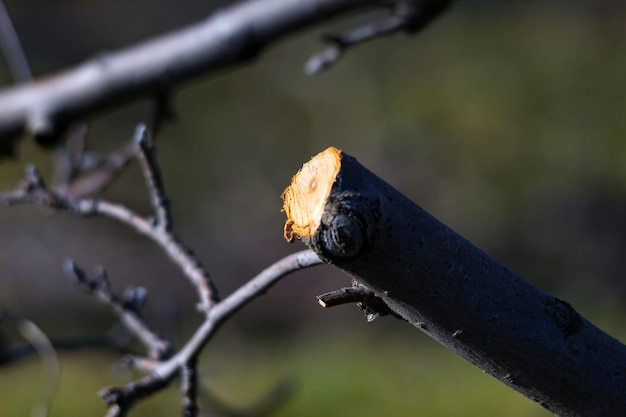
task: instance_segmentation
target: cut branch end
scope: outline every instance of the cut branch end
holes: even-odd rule
[[[336,148],[331,147],[315,156],[300,169],[292,179],[291,183],[282,194],[283,203],[283,210],[287,216],[284,232],[285,239],[289,242],[293,242],[296,237],[309,237],[314,235],[320,223],[325,204],[340,168],[341,164],[342,152]]]

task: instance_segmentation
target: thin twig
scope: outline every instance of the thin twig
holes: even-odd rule
[[[54,191],[66,197],[77,197],[91,195],[102,191],[116,179],[132,158],[136,156],[136,146],[132,140],[123,144],[108,154],[86,151],[87,131],[87,123],[79,123],[70,130],[64,146],[57,149],[57,157],[55,161],[55,171]]]
[[[72,261],[70,260],[65,262],[64,268],[69,278],[82,288],[109,306],[127,328],[145,345],[149,352],[149,358],[155,360],[161,360],[171,353],[171,344],[157,334],[140,314],[136,297],[132,296],[124,301],[112,291],[104,268],[98,267],[94,273],[93,277],[88,277],[87,274]]]
[[[183,410],[182,417],[197,417],[199,409],[197,403],[198,380],[197,357],[193,357],[181,367],[181,392],[183,399]]]
[[[37,353],[41,359],[44,368],[45,380],[42,386],[39,403],[32,409],[32,417],[46,417],[58,389],[61,373],[61,367],[60,362],[54,347],[44,332],[33,322],[24,318],[17,317],[4,310],[0,310],[0,321],[8,322],[13,325],[19,334],[27,341]]]
[[[109,336],[103,337],[76,337],[50,340],[52,347],[57,351],[70,351],[89,348],[101,348],[110,351],[130,355],[138,355],[124,344],[120,343]],[[23,344],[0,351],[0,366],[12,364],[21,360],[26,359],[37,353],[37,350],[30,344]]]
[[[4,4],[3,0],[0,0],[0,47],[3,51],[5,57],[10,71],[16,83],[24,82],[23,83],[32,81],[33,77],[29,64],[7,9]]]
[[[364,312],[368,322],[371,322],[380,316],[391,315],[399,319],[403,318],[389,308],[385,301],[376,295],[373,291],[354,280],[352,287],[345,287],[317,296],[318,302],[323,308],[328,308],[349,303],[356,303],[357,307]]]
[[[317,296],[318,303],[324,308],[328,308],[349,303],[355,303],[363,301],[366,295],[371,292],[364,287],[360,286],[354,287],[345,287]]]
[[[0,194],[0,205],[35,204],[48,208],[69,211],[83,216],[98,215],[109,217],[129,226],[158,243],[175,262],[197,289],[205,320],[188,341],[174,356],[169,357],[169,343],[156,334],[141,316],[140,311],[145,299],[145,291],[137,288],[129,289],[123,297],[119,297],[112,291],[104,268],[98,267],[91,278],[72,261],[66,261],[65,270],[74,281],[93,295],[107,304],[116,313],[127,328],[147,347],[149,354],[147,358],[127,357],[126,363],[150,374],[146,377],[122,387],[111,387],[102,391],[101,396],[109,406],[107,416],[123,417],[136,401],[165,387],[180,373],[183,377],[182,386],[185,415],[193,417],[197,414],[197,359],[202,349],[216,331],[226,320],[250,301],[264,293],[281,278],[294,271],[321,263],[320,258],[312,251],[308,250],[289,255],[264,270],[221,302],[217,297],[217,290],[205,269],[191,252],[177,239],[172,230],[172,221],[154,148],[148,137],[146,128],[140,125],[135,131],[135,142],[138,147],[138,156],[154,210],[154,219],[140,216],[124,206],[92,198],[74,198],[65,196],[49,189],[37,169],[33,165],[27,168],[26,178],[16,190]]]
[[[33,166],[27,166],[26,179],[15,191],[0,193],[0,205],[8,206],[19,204],[34,204],[52,209],[69,211],[83,216],[100,215],[114,219],[130,227],[154,241],[163,248],[169,257],[183,272],[195,288],[198,293],[200,300],[198,308],[207,315],[212,304],[219,300],[218,291],[207,270],[190,249],[185,246],[171,230],[171,221],[169,217],[169,209],[163,204],[167,202],[167,198],[163,189],[157,162],[150,150],[146,148],[140,152],[144,176],[147,183],[151,201],[155,210],[155,218],[159,219],[156,225],[152,218],[142,217],[126,207],[102,199],[90,198],[67,197],[47,188],[39,171]],[[145,128],[141,124],[135,131],[141,142],[145,140]],[[167,229],[158,225],[169,225]]]
[[[120,417],[125,416],[132,406],[140,400],[166,387],[175,375],[173,373],[170,378],[161,378],[155,374],[151,374],[137,381],[122,387],[108,387],[100,391],[99,395],[109,407],[106,417]]]
[[[55,190],[62,194],[67,195],[65,190],[69,188],[71,183],[76,178],[79,164],[85,151],[88,129],[87,123],[78,123],[68,131],[67,138],[64,145],[55,150],[54,169],[53,182]]]
[[[208,341],[218,327],[245,305],[265,292],[283,277],[295,271],[324,263],[312,250],[304,250],[287,256],[273,264],[267,268],[213,307],[207,319],[197,330],[184,347],[171,359],[169,364],[165,364],[156,372],[168,374],[172,366],[179,366],[189,360],[193,356],[199,353],[202,348]]]
[[[421,29],[438,16],[447,8],[451,0],[426,0],[418,2],[403,0],[389,3],[383,7],[393,6],[390,16],[382,20],[364,25],[342,35],[334,35],[326,34],[321,39],[330,45],[327,49],[311,57],[305,65],[304,72],[308,75],[315,75],[331,67],[337,63],[347,49],[377,38],[388,36],[401,31],[413,33]]]
[[[323,262],[312,250],[305,250],[287,256],[264,270],[226,298],[213,306],[208,316],[183,347],[171,358],[158,364],[150,375],[138,381],[133,382],[123,387],[112,387],[105,389],[101,395],[110,406],[110,413],[106,416],[121,416],[140,398],[167,386],[175,376],[196,359],[203,348],[220,326],[225,323],[227,319],[248,303],[266,292],[269,288],[283,277],[295,271],[322,263]],[[136,393],[134,387],[138,387]]]
[[[155,159],[154,153],[153,147],[143,124],[136,129],[133,139],[107,154],[86,151],[88,125],[84,122],[78,122],[69,129],[64,145],[56,150],[54,190],[60,194],[69,197],[88,196],[102,191],[114,181],[128,164],[131,159],[137,156],[140,160]],[[156,95],[154,99],[154,107],[151,122],[151,138],[155,137],[165,122],[175,117],[170,101],[170,94],[165,92]],[[159,171],[155,160],[151,162],[156,173]],[[137,146],[141,147],[138,156]]]
[[[135,129],[134,140],[137,146],[137,157],[142,169],[149,193],[152,206],[155,213],[155,226],[162,229],[167,232],[171,232],[172,222],[171,211],[169,205],[169,200],[166,195],[158,161],[156,155],[156,149],[153,143],[148,136],[146,125],[140,125]]]
[[[154,99],[154,104],[153,113],[150,125],[151,136],[153,139],[160,135],[161,130],[165,123],[176,118],[176,114],[172,102],[171,92],[167,90],[157,94]]]

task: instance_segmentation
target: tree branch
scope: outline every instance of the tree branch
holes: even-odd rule
[[[197,357],[192,357],[186,364],[181,367],[181,392],[183,399],[183,417],[197,417],[199,409],[197,404],[198,382]]]
[[[372,322],[378,317],[390,314],[397,318],[403,318],[389,308],[387,304],[370,289],[353,280],[353,285],[350,287],[345,287],[317,296],[318,304],[324,308],[328,308],[349,303],[356,303],[357,307],[364,312],[368,322]]]
[[[447,8],[451,0],[425,1],[420,2],[410,1],[397,1],[391,5],[391,15],[381,20],[367,24],[342,35],[324,35],[322,40],[331,45],[327,49],[311,57],[305,65],[304,70],[307,75],[314,75],[331,67],[341,58],[347,49],[371,40],[404,31],[408,33],[413,33],[423,28]]]
[[[53,185],[53,189],[60,194],[67,197],[80,197],[100,192],[110,184],[136,154],[136,144],[131,141],[123,144],[108,154],[103,154],[96,152],[88,152],[86,148],[88,129],[87,123],[77,122],[69,131],[64,145],[56,150],[55,167],[55,175]]]
[[[79,66],[40,80],[32,84],[12,87],[0,92],[0,149],[11,148],[15,137],[23,133],[33,134],[41,143],[54,143],[62,132],[74,122],[121,103],[147,96],[166,96],[172,88],[194,77],[250,60],[264,48],[281,38],[311,25],[348,12],[356,12],[366,8],[391,7],[403,21],[392,26],[396,29],[419,27],[416,21],[430,21],[438,14],[429,12],[422,15],[398,14],[397,10],[442,10],[450,0],[306,0],[250,0],[218,11],[206,20],[174,32],[116,52],[101,55]],[[379,30],[368,38],[388,33],[390,30]]]
[[[32,417],[46,417],[59,385],[61,374],[60,362],[54,346],[42,330],[33,322],[24,318],[14,316],[5,310],[0,310],[0,323],[7,322],[14,326],[18,333],[29,343],[32,348],[39,356],[44,367],[45,375],[45,380],[42,386],[39,403],[33,408]]]
[[[139,125],[136,130],[134,137],[135,146],[139,147],[139,156],[155,213],[155,217],[142,217],[126,207],[100,199],[71,197],[65,196],[49,189],[35,166],[28,166],[26,178],[15,191],[0,193],[0,205],[8,206],[18,204],[35,204],[52,209],[69,211],[83,216],[98,215],[109,217],[129,226],[141,234],[145,235],[163,248],[172,261],[178,265],[196,289],[200,298],[199,309],[208,313],[211,305],[218,300],[217,290],[209,274],[200,261],[178,238],[170,229],[168,209],[164,204],[167,202],[156,163],[153,155],[147,156],[146,152],[151,153],[144,125]]]
[[[138,296],[138,290],[126,291],[124,299],[120,298],[111,290],[106,271],[101,267],[96,268],[93,277],[88,277],[86,273],[69,259],[65,264],[65,270],[69,278],[85,290],[109,306],[119,318],[122,323],[145,345],[149,352],[149,359],[154,360],[162,360],[171,353],[171,344],[157,334],[143,318],[140,313],[145,295],[145,290]]]
[[[154,364],[152,371],[148,376],[122,387],[109,387],[104,389],[100,395],[110,407],[107,417],[117,417],[124,416],[129,409],[139,400],[167,386],[182,371],[184,375],[182,390],[184,398],[184,410],[192,415],[196,407],[196,386],[187,384],[194,382],[196,371],[189,366],[194,364],[203,348],[219,328],[234,314],[248,303],[266,292],[269,288],[283,277],[295,271],[322,263],[322,261],[313,251],[305,250],[287,256],[264,270],[226,298],[211,307],[210,311],[205,320],[181,349],[170,359]]]
[[[177,239],[172,230],[172,219],[154,147],[147,135],[145,126],[139,125],[135,131],[134,142],[154,212],[154,217],[143,217],[120,205],[92,198],[67,197],[49,189],[36,168],[28,166],[26,178],[16,190],[0,194],[0,205],[33,204],[57,210],[66,210],[83,216],[102,215],[116,220],[147,236],[160,245],[196,288],[205,320],[188,341],[174,356],[170,355],[171,345],[155,333],[139,313],[147,295],[142,288],[130,288],[121,298],[111,290],[104,267],[96,268],[93,276],[89,276],[72,261],[66,261],[65,268],[68,276],[81,287],[108,305],[119,317],[122,323],[147,347],[148,357],[127,356],[126,363],[149,374],[143,378],[121,387],[111,387],[101,391],[101,396],[109,406],[107,416],[124,416],[137,401],[164,388],[178,375],[182,376],[181,387],[184,415],[194,417],[198,414],[197,397],[197,360],[200,352],[218,328],[231,316],[249,302],[264,293],[281,278],[294,271],[322,263],[321,259],[312,251],[308,250],[292,254],[273,264],[222,301],[217,298],[217,289],[199,260]]]
[[[291,241],[297,236],[327,262],[340,268],[373,292],[392,310],[442,344],[557,415],[563,417],[618,417],[626,415],[626,347],[583,318],[567,303],[537,288],[487,255],[433,217],[349,156],[330,147],[303,166],[283,195],[288,220],[284,236]]]
[[[9,14],[2,0],[0,0],[0,48],[3,52],[9,68],[15,82],[20,83],[24,83],[32,81],[32,73],[27,59]]]

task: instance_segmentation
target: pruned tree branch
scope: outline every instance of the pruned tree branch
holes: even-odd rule
[[[206,20],[174,32],[119,51],[101,55],[76,67],[37,81],[33,84],[16,86],[0,92],[0,149],[10,149],[16,136],[25,133],[33,135],[42,143],[53,143],[72,124],[107,108],[142,97],[168,97],[170,91],[184,81],[229,66],[250,60],[264,48],[281,38],[311,25],[348,12],[357,12],[367,8],[386,8],[391,10],[392,16],[390,20],[340,38],[343,50],[347,46],[402,30],[410,32],[420,28],[439,14],[452,0],[286,0],[282,1],[262,0],[251,0],[217,11]],[[317,58],[307,68],[327,66],[330,60]]]
[[[626,346],[587,321],[567,303],[541,290],[503,266],[433,217],[348,155],[334,148],[329,148],[312,159],[297,173],[283,195],[287,217],[285,236],[290,242],[298,237],[326,261],[343,270],[377,296],[389,308],[440,343],[560,417],[618,417],[626,415]]]

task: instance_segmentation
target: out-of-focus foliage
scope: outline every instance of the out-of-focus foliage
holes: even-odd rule
[[[257,350],[236,345],[213,347],[203,360],[208,365],[203,368],[204,385],[212,390],[209,401],[201,392],[200,404],[208,415],[227,406],[237,411],[245,411],[257,404],[281,380],[292,384],[293,395],[272,414],[276,416],[299,416],[340,415],[348,417],[390,415],[422,415],[430,417],[505,415],[511,417],[549,417],[550,413],[446,350],[432,343],[424,345],[414,337],[391,336],[384,341],[371,332],[358,336],[350,333],[340,334],[329,332],[314,340],[307,336],[302,337],[303,344],[296,350],[278,342]],[[105,384],[125,382],[129,376],[114,366],[110,355],[75,353],[63,356],[64,380],[50,416],[59,417],[70,415],[102,415],[104,408],[93,394]],[[37,377],[40,370],[35,363],[4,369],[0,382],[5,398],[14,398],[20,401],[3,401],[0,409],[7,415],[28,415],[39,389]],[[170,416],[179,414],[180,408],[175,386],[140,404],[132,415],[145,416]],[[213,398],[220,399],[217,407]]]
[[[624,252],[626,240],[626,9],[617,2],[597,2],[594,8],[568,2],[464,2],[416,37],[398,36],[370,43],[348,53],[335,69],[314,78],[303,76],[301,69],[308,56],[321,48],[314,40],[327,26],[313,29],[269,49],[255,64],[186,86],[175,96],[179,119],[158,138],[159,155],[180,233],[204,260],[224,294],[242,283],[263,267],[298,247],[283,242],[279,194],[302,163],[329,145],[341,147],[444,222],[530,280],[558,295],[618,337],[624,334],[620,306],[626,297]],[[252,339],[256,349],[218,349],[206,359],[208,370],[216,363],[225,372],[209,379],[232,402],[253,398],[283,372],[301,376],[301,389],[283,415],[411,415],[415,409],[428,416],[545,415],[538,407],[435,346],[422,351],[406,342],[422,336],[409,326],[393,326],[396,336],[386,340],[381,332],[390,319],[383,318],[366,328],[361,314],[348,307],[320,311],[312,296],[349,283],[346,277],[323,266],[287,279],[228,324],[238,336],[227,343],[249,345]],[[99,334],[107,330],[112,317],[64,280],[60,264],[69,255],[86,267],[102,262],[107,268],[115,289],[131,283],[150,288],[149,315],[169,336],[183,338],[193,326],[194,294],[176,270],[150,242],[109,221],[53,215],[26,206],[0,210],[0,303],[18,314],[27,315],[53,335]],[[198,19],[212,9],[207,2],[88,2],[7,0],[37,73],[63,68],[104,49],[115,48]],[[65,355],[64,381],[82,392],[62,391],[55,415],[90,414],[77,403],[89,395],[89,406],[98,410],[97,386],[121,382],[96,355]],[[140,102],[93,121],[90,133],[92,148],[107,150],[130,138],[134,125],[147,119],[150,105]],[[0,368],[0,389],[14,388],[0,403],[0,415],[23,415],[27,384],[38,379],[37,366]],[[138,171],[132,167],[105,195],[144,212],[149,208]],[[24,141],[19,160],[0,164],[0,187],[13,188],[25,163],[33,160],[49,173],[49,156]],[[365,333],[369,343],[342,342],[339,329]],[[97,367],[102,380],[94,381],[94,372],[83,373],[87,361]],[[310,346],[311,339],[324,340],[332,327],[333,343]],[[168,397],[157,406],[177,410],[178,400]],[[333,26],[337,31],[364,22],[362,18]],[[172,323],[173,313],[185,318],[185,326]],[[398,358],[387,364],[378,353]],[[244,362],[237,372],[227,367]],[[269,359],[257,352],[272,352]]]

